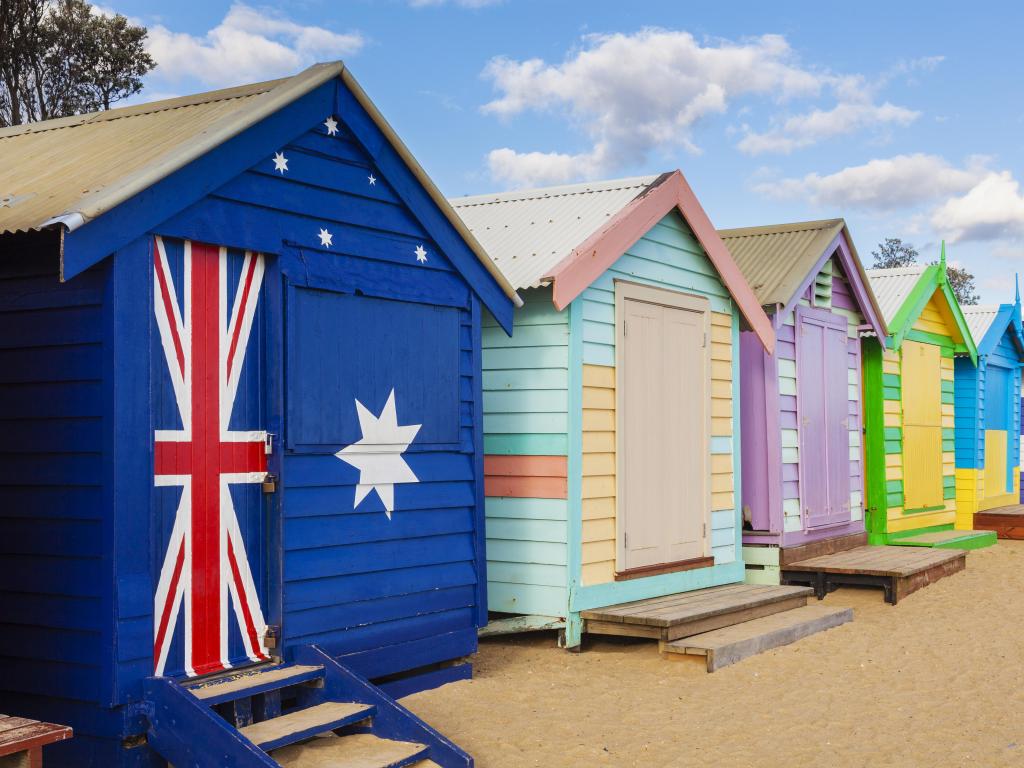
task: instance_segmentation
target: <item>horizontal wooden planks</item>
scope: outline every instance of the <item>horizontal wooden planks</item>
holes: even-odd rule
[[[833,554],[787,564],[784,569],[794,571],[821,572],[905,577],[963,557],[964,553],[958,550],[950,550],[910,547],[880,546],[865,546]]]

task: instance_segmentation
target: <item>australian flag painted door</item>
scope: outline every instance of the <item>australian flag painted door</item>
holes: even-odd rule
[[[156,675],[202,675],[265,658],[265,515],[261,484],[267,472],[264,370],[265,335],[261,302],[265,261],[264,256],[194,242],[155,238],[153,256],[154,302],[154,475],[157,517],[156,588],[154,599],[154,668]]]

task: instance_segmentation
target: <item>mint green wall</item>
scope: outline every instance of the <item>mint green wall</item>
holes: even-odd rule
[[[568,313],[555,311],[549,288],[521,291],[525,305],[515,311],[513,337],[507,336],[486,313],[482,331],[483,356],[484,447],[486,455],[567,455],[568,367]],[[564,617],[567,607],[567,503],[565,499],[485,498],[488,573],[488,603],[491,611]]]

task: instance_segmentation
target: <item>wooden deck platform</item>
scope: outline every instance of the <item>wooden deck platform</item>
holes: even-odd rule
[[[994,531],[1000,539],[1009,539],[1024,540],[1024,504],[1019,504],[995,508],[974,514],[974,525],[978,529]]]
[[[0,714],[0,766],[7,768],[42,768],[42,747],[72,737],[72,729],[67,726],[37,721],[25,718],[8,716]]]
[[[657,639],[664,643],[733,625],[804,606],[814,591],[807,587],[755,585],[740,583],[709,588],[583,611],[584,631],[588,633]]]
[[[866,546],[843,552],[788,564],[782,571],[782,583],[812,586],[819,599],[843,585],[879,586],[883,589],[886,602],[895,605],[901,599],[943,577],[966,568],[966,552],[962,550],[911,546]]]

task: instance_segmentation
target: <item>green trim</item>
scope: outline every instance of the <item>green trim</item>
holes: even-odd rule
[[[887,503],[890,508],[903,506],[904,502],[904,496],[901,488],[900,492],[890,493],[886,496]]]
[[[888,347],[897,351],[905,340],[922,340],[922,337],[933,337],[946,340],[942,342],[932,341],[927,343],[939,343],[943,348],[952,345],[954,351],[959,351],[970,356],[973,363],[977,366],[977,348],[963,314],[949,283],[945,265],[945,244],[940,262],[928,266],[906,298],[891,322],[887,324],[891,335],[888,340]],[[963,341],[958,343],[946,337],[915,330],[911,328],[936,292],[941,292],[952,314],[957,331]]]
[[[948,350],[951,357],[955,345],[953,339],[948,336],[914,329],[910,329],[904,336],[904,341],[914,341],[922,343],[930,344],[941,347],[943,351]]]
[[[865,478],[865,526],[870,537],[885,536],[889,504],[885,476],[885,438],[883,394],[883,354],[881,341],[877,339],[866,338],[862,345],[862,361],[864,381],[864,441],[866,461]]]
[[[902,453],[902,440],[890,441],[886,440],[884,444],[885,446],[885,453],[891,455]]]
[[[943,442],[955,440],[955,428],[942,428],[942,438]]]
[[[916,529],[890,534],[884,543],[901,546],[971,550],[984,548],[996,544],[997,536],[994,531],[963,531],[961,535],[940,543],[921,543],[904,541],[907,539],[921,534],[954,530],[954,526],[950,524],[945,524]]]
[[[569,308],[568,434],[567,478],[568,512],[567,560],[568,586],[566,613],[565,643],[567,648],[577,648],[582,642],[582,622],[578,612],[571,609],[577,592],[581,589],[582,571],[582,454],[583,326],[583,300],[571,302]]]
[[[902,495],[903,487],[903,482],[900,480],[886,480],[886,492],[890,494],[897,493]]]
[[[938,506],[933,506],[911,509],[903,509],[903,515],[912,515],[939,511],[943,511],[946,509],[945,505],[936,505]]]
[[[942,404],[954,404],[954,394],[952,391],[948,392],[943,391],[941,396],[941,400]]]
[[[883,373],[882,379],[884,387],[899,390],[901,385],[901,376],[894,374],[889,374]]]
[[[902,441],[902,427],[884,427],[884,439],[887,441]]]

